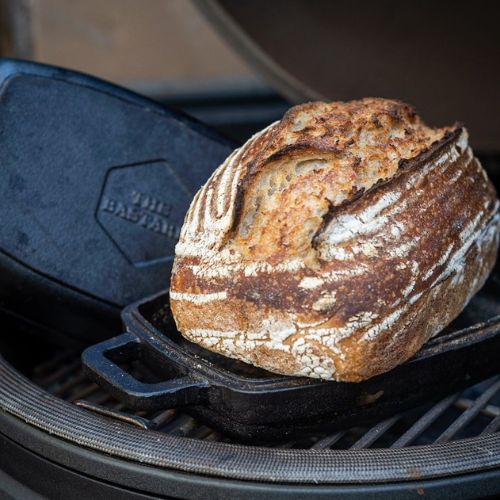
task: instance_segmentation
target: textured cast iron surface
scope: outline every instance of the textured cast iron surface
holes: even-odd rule
[[[40,325],[94,342],[113,334],[111,319],[119,320],[120,309],[131,302],[162,289],[168,281],[176,243],[185,213],[194,194],[217,166],[234,149],[231,144],[209,128],[183,115],[124,89],[80,73],[40,64],[0,59],[0,282],[0,308],[22,316]]]
[[[209,442],[166,435],[153,431],[145,431],[86,412],[43,391],[21,375],[0,357],[0,408],[43,430],[74,443],[117,456],[147,464],[203,474],[232,478],[295,483],[355,483],[414,480],[416,470],[420,479],[439,477],[487,469],[500,466],[500,434],[496,433],[475,438],[436,445],[398,449],[322,450],[290,450]]]

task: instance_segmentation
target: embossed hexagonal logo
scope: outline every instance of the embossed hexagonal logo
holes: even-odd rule
[[[185,214],[193,196],[165,160],[114,167],[108,171],[96,214],[98,222],[113,242],[131,263],[137,266],[149,265],[171,259],[175,256],[175,245],[178,239]]]

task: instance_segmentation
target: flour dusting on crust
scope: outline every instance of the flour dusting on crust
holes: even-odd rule
[[[292,108],[284,118],[255,135],[217,169],[195,197],[186,218],[177,247],[171,283],[171,305],[178,328],[186,338],[206,348],[278,373],[344,381],[359,381],[388,370],[407,359],[458,314],[484,282],[496,258],[500,222],[499,204],[492,184],[470,149],[466,130],[459,127],[433,129],[426,126],[410,107],[400,102],[381,99],[366,99],[347,103],[312,103]]]

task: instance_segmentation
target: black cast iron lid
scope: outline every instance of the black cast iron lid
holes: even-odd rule
[[[133,301],[168,286],[175,245],[188,207],[194,194],[234,146],[202,124],[126,90],[88,76],[54,67],[4,59],[0,63],[0,291],[0,307],[44,326],[94,340],[109,332],[109,318],[117,318],[120,308]]]

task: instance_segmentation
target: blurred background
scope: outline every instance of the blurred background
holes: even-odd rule
[[[500,2],[493,0],[460,1],[444,0],[415,2],[392,0],[132,0],[0,0],[0,55],[36,60],[86,72],[117,83],[187,112],[239,140],[246,139],[250,134],[276,119],[293,103],[314,99],[345,100],[367,96],[378,96],[402,99],[414,105],[428,123],[441,126],[459,121],[465,123],[471,134],[472,145],[483,154],[499,156],[500,146]]]
[[[194,3],[188,0],[0,0],[0,56],[34,60],[82,71],[122,85],[174,107],[185,111],[236,139],[241,140],[281,116],[290,104],[270,87],[256,73],[219,34]]]

